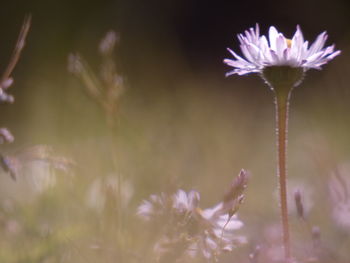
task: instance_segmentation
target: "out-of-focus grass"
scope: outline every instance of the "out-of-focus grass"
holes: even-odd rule
[[[150,247],[152,237],[135,216],[137,205],[151,194],[180,188],[197,190],[201,192],[203,206],[209,206],[221,199],[228,184],[243,167],[252,173],[244,203],[240,209],[239,216],[245,224],[243,231],[251,242],[262,242],[269,227],[279,223],[278,204],[275,193],[277,184],[275,173],[275,162],[274,107],[270,90],[257,78],[224,78],[224,72],[209,66],[200,73],[191,69],[181,55],[170,51],[151,54],[157,61],[144,60],[139,67],[143,70],[132,75],[132,70],[126,73],[127,90],[122,99],[115,150],[117,154],[117,166],[113,165],[110,151],[111,139],[104,121],[103,113],[85,93],[83,85],[69,75],[55,76],[55,65],[47,76],[30,77],[27,85],[33,89],[26,103],[20,98],[21,111],[28,119],[12,131],[20,134],[20,142],[51,144],[76,162],[73,176],[58,173],[56,185],[38,193],[31,189],[30,180],[37,175],[26,170],[17,182],[10,181],[4,173],[1,179],[0,222],[0,262],[113,262],[123,248],[127,262],[152,261]],[[311,193],[312,206],[308,214],[311,223],[320,226],[324,242],[342,256],[347,256],[350,241],[345,231],[350,231],[336,224],[331,215],[332,205],[328,192],[331,171],[336,165],[350,161],[349,141],[348,100],[350,96],[348,85],[350,79],[346,74],[348,58],[344,55],[325,67],[325,71],[308,73],[303,85],[296,90],[292,99],[289,140],[289,185],[299,185]],[[123,227],[122,233],[118,232],[117,225],[120,218],[113,205],[104,204],[104,209],[97,211],[87,205],[89,190],[95,179],[121,175],[132,185],[133,195],[122,211]],[[291,212],[292,234],[296,246],[300,245],[299,241],[309,237],[295,213]],[[250,245],[245,249],[235,251],[232,257],[244,257]],[[350,181],[350,171],[342,175]],[[228,255],[225,262],[232,262],[232,258]]]

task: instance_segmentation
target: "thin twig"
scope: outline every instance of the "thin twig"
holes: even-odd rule
[[[30,14],[25,17],[25,18],[18,38],[16,43],[15,48],[12,54],[10,61],[1,78],[0,87],[2,88],[1,86],[3,82],[10,78],[11,75],[20,57],[20,56],[25,44],[25,40],[29,31],[31,23],[31,16]]]

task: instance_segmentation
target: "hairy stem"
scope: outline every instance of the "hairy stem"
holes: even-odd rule
[[[111,141],[110,148],[111,155],[112,161],[114,167],[114,171],[117,175],[118,179],[117,190],[117,205],[116,209],[117,215],[117,221],[116,225],[117,227],[118,243],[117,245],[118,259],[117,261],[121,263],[125,262],[125,249],[123,227],[124,229],[124,219],[122,205],[123,196],[122,195],[122,184],[124,179],[122,175],[119,170],[117,149],[118,145],[118,139],[116,134],[118,129],[118,122],[112,114],[107,114],[107,125]]]
[[[288,217],[287,194],[287,174],[286,159],[287,155],[286,153],[287,149],[288,127],[288,121],[289,99],[290,92],[287,94],[280,94],[276,93],[275,101],[276,105],[276,128],[277,144],[278,160],[277,175],[279,179],[279,186],[280,204],[283,235],[283,241],[284,251],[286,262],[288,262],[291,256],[290,247],[290,241],[289,226]]]

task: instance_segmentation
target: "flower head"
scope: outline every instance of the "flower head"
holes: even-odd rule
[[[195,191],[186,192],[180,189],[175,193],[171,195],[163,193],[160,195],[151,195],[149,200],[144,200],[138,208],[137,214],[145,221],[155,223],[157,230],[161,229],[160,237],[154,246],[154,250],[159,258],[176,257],[187,256],[191,258],[196,257],[209,259],[214,258],[222,252],[226,251],[230,251],[237,245],[245,241],[243,237],[237,235],[236,231],[242,227],[243,223],[238,219],[236,215],[229,215],[223,201],[212,208],[202,210],[199,206],[200,194]]]
[[[298,26],[292,39],[288,39],[273,26],[270,27],[268,37],[264,36],[265,35],[260,36],[260,31],[257,23],[256,27],[245,31],[244,34],[239,34],[238,37],[240,43],[240,47],[244,57],[243,58],[230,49],[227,50],[233,55],[234,59],[225,59],[224,63],[234,68],[234,69],[227,73],[226,76],[234,74],[243,75],[251,73],[261,73],[265,68],[275,66],[286,66],[294,68],[301,68],[305,71],[311,68],[315,69],[319,69],[325,64],[341,53],[339,50],[334,51],[334,45],[324,47],[327,37],[326,32],[321,33],[316,39],[313,44],[309,46],[309,42],[305,41],[300,27]]]

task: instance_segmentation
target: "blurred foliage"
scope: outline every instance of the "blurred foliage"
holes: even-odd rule
[[[52,145],[59,155],[65,156],[76,163],[71,172],[53,171],[40,162],[29,163],[15,183],[5,172],[1,173],[0,196],[0,262],[12,263],[97,262],[153,262],[152,245],[155,238],[135,216],[138,204],[152,193],[169,192],[179,188],[199,190],[202,194],[201,207],[211,206],[221,200],[227,185],[243,167],[252,174],[244,203],[239,210],[239,217],[244,223],[243,231],[250,243],[224,256],[221,262],[248,262],[248,256],[258,244],[270,244],[279,222],[275,172],[275,142],[272,94],[258,77],[224,79],[225,66],[221,62],[227,54],[224,48],[232,45],[235,33],[261,20],[263,28],[274,23],[281,29],[291,33],[299,22],[304,29],[306,37],[311,39],[322,30],[326,29],[343,54],[320,72],[310,71],[301,87],[295,91],[292,98],[288,153],[289,161],[290,194],[300,188],[310,200],[306,213],[307,223],[299,219],[295,212],[292,195],[290,204],[293,244],[301,257],[308,253],[307,247],[312,241],[312,225],[319,226],[325,261],[340,262],[349,257],[349,225],[340,224],[333,215],[339,201],[332,199],[330,187],[334,184],[334,172],[340,167],[341,176],[350,188],[350,171],[346,166],[350,162],[349,117],[349,30],[348,13],[350,4],[346,1],[309,1],[306,5],[294,0],[291,8],[287,8],[285,2],[256,2],[256,7],[242,1],[228,5],[220,2],[211,4],[197,1],[38,1],[19,4],[15,2],[6,3],[0,13],[1,61],[8,61],[24,13],[32,12],[33,24],[22,58],[14,73],[15,81],[10,91],[16,98],[14,105],[0,105],[2,113],[0,119],[2,126],[10,128],[16,139],[13,145],[2,147],[1,153],[11,153],[31,145],[44,144]],[[103,60],[98,53],[99,41],[110,28],[119,32],[120,42],[111,58],[115,63],[115,71],[123,77],[124,93],[119,99],[115,127],[106,121],[106,111],[86,91],[85,85],[69,73],[67,67],[68,54],[78,51],[95,74],[99,74]],[[55,183],[47,183],[46,176],[55,177]],[[45,185],[40,192],[35,186],[43,181]]]

